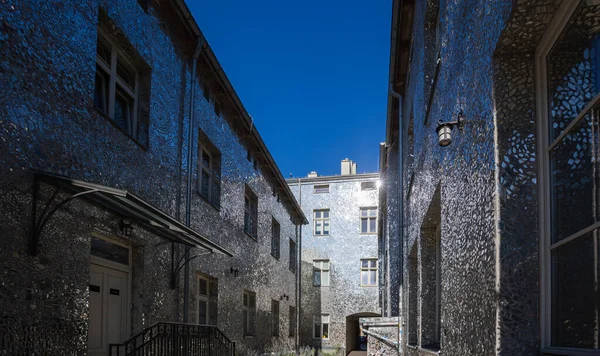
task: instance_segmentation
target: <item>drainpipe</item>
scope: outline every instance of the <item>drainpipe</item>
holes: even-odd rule
[[[196,74],[198,58],[205,41],[204,37],[200,35],[197,41],[197,45],[192,64],[192,71],[190,89],[190,109],[189,116],[188,139],[187,175],[186,198],[186,212],[185,223],[187,227],[191,227],[191,209],[192,179],[193,147],[194,129],[195,89],[197,78],[197,74]],[[187,246],[185,248],[184,283],[184,294],[183,317],[185,323],[189,323],[189,290],[190,286],[189,269],[190,251],[191,247]]]
[[[390,84],[389,91],[391,95],[398,99],[399,103],[398,116],[399,123],[398,146],[398,178],[399,182],[398,197],[399,222],[398,235],[398,243],[399,257],[397,262],[398,264],[398,279],[399,283],[398,308],[398,317],[404,319],[400,314],[402,309],[400,306],[403,300],[403,290],[404,286],[403,279],[404,240],[404,207],[403,200],[404,196],[403,177],[404,159],[403,148],[404,144],[403,139],[403,127],[404,123],[402,119],[403,112],[403,100],[402,96],[394,91]],[[401,335],[399,335],[399,340],[401,340]],[[403,323],[399,323],[399,325],[403,325]]]
[[[299,225],[296,226],[296,233],[298,250],[297,273],[296,277],[297,281],[296,311],[296,326],[297,324],[296,331],[295,340],[296,350],[296,354],[299,355],[299,350],[298,352],[299,344],[300,325],[301,301],[301,288],[302,266],[302,220]],[[302,199],[301,178],[298,179],[299,191],[299,202],[300,210],[302,210]]]

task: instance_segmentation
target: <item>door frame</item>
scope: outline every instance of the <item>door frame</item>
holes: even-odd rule
[[[127,338],[131,337],[131,320],[132,298],[132,247],[130,243],[126,243],[121,241],[96,232],[91,232],[92,237],[106,241],[110,243],[118,245],[128,249],[129,253],[129,265],[126,265],[115,262],[99,257],[90,254],[90,264],[94,264],[106,268],[112,269],[126,273],[127,273],[127,296],[126,301],[127,305],[126,312],[126,328],[125,333]],[[90,267],[90,273],[91,271],[91,265]]]

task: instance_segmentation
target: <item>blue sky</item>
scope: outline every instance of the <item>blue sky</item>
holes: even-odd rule
[[[186,0],[189,7],[247,110],[253,117],[255,124],[284,176],[302,177],[314,169],[321,175],[339,174],[341,160],[347,157],[357,162],[359,172],[374,172],[378,170],[379,142],[384,141],[389,57],[389,41],[391,14],[391,0],[310,0],[298,1],[276,0],[228,0],[208,1]]]

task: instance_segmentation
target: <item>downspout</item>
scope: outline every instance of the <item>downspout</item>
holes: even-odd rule
[[[404,123],[402,119],[403,111],[403,100],[402,96],[394,91],[390,85],[389,93],[399,101],[398,116],[399,123],[398,128],[399,131],[398,136],[398,180],[399,184],[398,195],[399,224],[398,229],[398,243],[399,257],[397,262],[399,287],[398,302],[399,321],[404,318],[399,314],[402,314],[403,288],[404,288],[403,277],[404,242],[404,206],[403,202],[404,196],[404,188],[403,184],[404,172],[404,155],[403,151],[404,145],[403,127]],[[400,322],[401,328],[398,328],[403,330],[403,322]],[[399,340],[402,341],[402,335],[399,334]],[[399,343],[397,347],[401,347]]]
[[[190,89],[190,105],[188,135],[187,179],[186,194],[186,213],[185,222],[186,226],[191,227],[191,211],[192,177],[193,149],[194,128],[195,90],[197,75],[197,62],[205,41],[204,37],[201,34],[198,38],[197,46],[195,51],[192,65],[192,69]],[[185,246],[185,253],[184,278],[184,294],[183,317],[183,321],[188,324],[189,321],[189,294],[190,282],[189,269],[190,251],[191,247]]]

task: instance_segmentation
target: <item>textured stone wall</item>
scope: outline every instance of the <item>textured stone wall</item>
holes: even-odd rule
[[[219,326],[241,351],[251,348],[269,350],[273,343],[293,343],[293,338],[288,338],[288,305],[295,305],[295,274],[289,270],[288,239],[296,239],[289,213],[272,193],[271,184],[246,158],[246,150],[226,119],[216,115],[211,104],[206,101],[200,88],[196,88],[194,140],[187,143],[191,61],[188,55],[193,43],[171,12],[151,8],[147,14],[136,1],[63,1],[49,2],[8,0],[0,6],[0,155],[0,274],[1,330],[15,336],[15,345],[32,344],[23,336],[27,333],[51,342],[52,354],[84,354],[87,348],[87,335],[90,238],[93,232],[128,243],[133,249],[131,326],[134,333],[157,321],[182,321],[183,273],[179,275],[177,290],[170,289],[171,243],[136,226],[131,237],[123,237],[118,226],[119,217],[78,200],[59,210],[43,231],[38,256],[27,255],[30,234],[33,169],[128,190],[175,218],[184,221],[188,147],[194,152],[193,181],[197,179],[197,150],[198,128],[202,129],[221,153],[221,208],[217,210],[206,202],[192,189],[192,228],[234,252],[236,257],[230,258],[217,254],[195,258],[191,269],[191,323],[196,321],[195,289],[197,272],[206,274],[219,279]],[[98,23],[100,8],[150,68],[149,142],[147,150],[137,144],[94,108],[94,79]],[[244,288],[257,292],[257,337],[244,340],[241,330],[241,307]],[[252,188],[259,200],[259,224],[257,241],[243,233],[244,188],[247,183]],[[272,340],[269,325],[271,299],[279,299],[284,294],[290,297],[280,301],[280,340]],[[281,257],[278,261],[270,255],[271,216],[281,224]],[[43,184],[38,211],[51,195],[53,188]],[[238,278],[228,272],[231,267],[239,269]],[[192,256],[203,252],[193,248]],[[182,251],[176,247],[175,259]]]
[[[404,138],[414,144],[414,161],[405,167],[405,229],[404,270],[405,276],[403,310],[405,343],[421,346],[428,342],[427,322],[431,322],[431,311],[422,309],[428,302],[419,299],[430,295],[422,273],[426,270],[432,209],[439,203],[441,230],[441,352],[447,355],[531,355],[539,353],[539,305],[537,173],[536,157],[534,53],[538,42],[560,1],[440,1],[441,66],[432,105],[428,109],[427,74],[427,37],[422,35],[428,16],[425,2],[416,5],[412,61],[403,117],[414,130],[413,136]],[[452,121],[462,111],[466,120],[463,132],[453,129],[451,146],[438,147],[435,131],[436,121]],[[408,355],[426,354],[418,348],[403,346]],[[423,120],[430,109],[428,123]]]
[[[300,344],[326,348],[346,348],[346,317],[360,313],[369,313],[380,314],[380,307],[378,303],[378,287],[360,287],[360,258],[378,258],[377,234],[360,235],[360,207],[378,206],[378,190],[361,191],[361,182],[378,180],[377,174],[364,177],[357,175],[344,180],[313,181],[302,179],[301,192],[296,179],[289,184],[310,223],[302,227],[302,259]],[[313,259],[330,259],[330,287],[313,287]],[[330,208],[330,236],[314,236],[313,210]],[[313,339],[313,316],[318,316],[322,313],[328,313],[330,317],[329,340]],[[314,185],[329,184],[330,193],[314,194]]]

